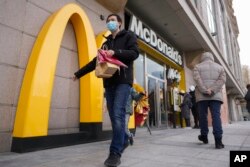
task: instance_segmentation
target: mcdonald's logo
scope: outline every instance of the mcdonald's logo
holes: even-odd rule
[[[83,10],[77,4],[68,4],[51,15],[44,24],[38,36],[31,53],[24,77],[19,98],[16,115],[14,126],[13,137],[12,150],[19,150],[15,149],[16,145],[20,144],[20,140],[23,141],[28,138],[40,137],[48,135],[48,127],[50,107],[53,86],[56,67],[59,51],[63,35],[67,24],[69,20],[71,21],[75,32],[77,42],[79,61],[79,65],[80,67],[92,60],[96,53],[98,47],[100,47],[104,40],[101,33],[95,40],[94,32],[87,16]],[[100,124],[102,121],[102,107],[103,93],[102,80],[95,77],[94,73],[91,73],[80,79],[80,123],[95,123]]]

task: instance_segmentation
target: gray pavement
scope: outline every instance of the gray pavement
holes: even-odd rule
[[[229,150],[250,150],[250,121],[245,121],[243,122],[236,122],[223,127],[224,131],[223,140],[225,147],[224,149],[215,149],[213,137],[211,128],[210,127],[209,140],[209,144],[203,144],[198,141],[197,137],[199,134],[199,129],[170,129],[152,130],[152,136],[148,133],[146,128],[138,128],[136,133],[134,145],[127,148],[124,153],[121,160],[122,162],[119,167],[212,167],[229,167]],[[103,162],[107,158],[110,140],[107,141],[77,145],[52,149],[20,154],[16,153],[4,153],[0,154],[0,167],[104,167]]]

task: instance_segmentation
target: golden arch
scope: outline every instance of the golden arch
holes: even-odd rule
[[[13,135],[15,137],[23,137],[46,136],[48,131],[48,125],[50,105],[56,67],[61,41],[68,21],[71,20],[75,31],[78,49],[80,67],[90,61],[96,54],[97,47],[92,27],[85,12],[76,4],[68,4],[50,16],[42,28],[38,36],[30,56],[30,58],[26,69],[18,103]],[[102,122],[102,106],[103,94],[102,81],[94,76],[94,72],[80,79],[80,122]]]

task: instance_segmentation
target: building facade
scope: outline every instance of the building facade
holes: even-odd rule
[[[135,82],[143,86],[149,95],[150,111],[148,122],[152,128],[177,128],[185,125],[181,119],[179,105],[182,98],[177,94],[181,90],[188,91],[189,85],[195,85],[192,75],[192,69],[199,61],[200,55],[204,50],[213,52],[216,62],[224,66],[227,76],[227,80],[223,89],[224,101],[221,110],[223,124],[243,119],[239,101],[245,93],[241,71],[237,38],[239,32],[236,19],[233,12],[232,0],[177,1],[127,0],[56,0],[52,1],[42,0],[11,0],[0,2],[0,94],[0,143],[0,152],[12,151],[17,152],[26,152],[41,149],[109,139],[111,134],[111,127],[103,94],[102,81],[96,78],[93,72],[85,76],[78,82],[73,82],[71,78],[74,72],[93,58],[104,39],[102,35],[107,33],[105,29],[105,18],[111,13],[118,13],[123,19],[123,27],[137,34],[140,56],[135,62]],[[134,129],[134,122],[131,118],[130,129]]]

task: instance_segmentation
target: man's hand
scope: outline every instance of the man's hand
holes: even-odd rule
[[[107,56],[112,57],[113,56],[115,52],[112,50],[108,50],[107,53],[108,53]]]
[[[209,87],[206,91],[206,94],[211,95],[212,93],[212,91]]]
[[[204,95],[213,96],[215,94],[209,87],[204,94]]]
[[[74,75],[71,79],[74,81],[76,81],[78,78]]]

